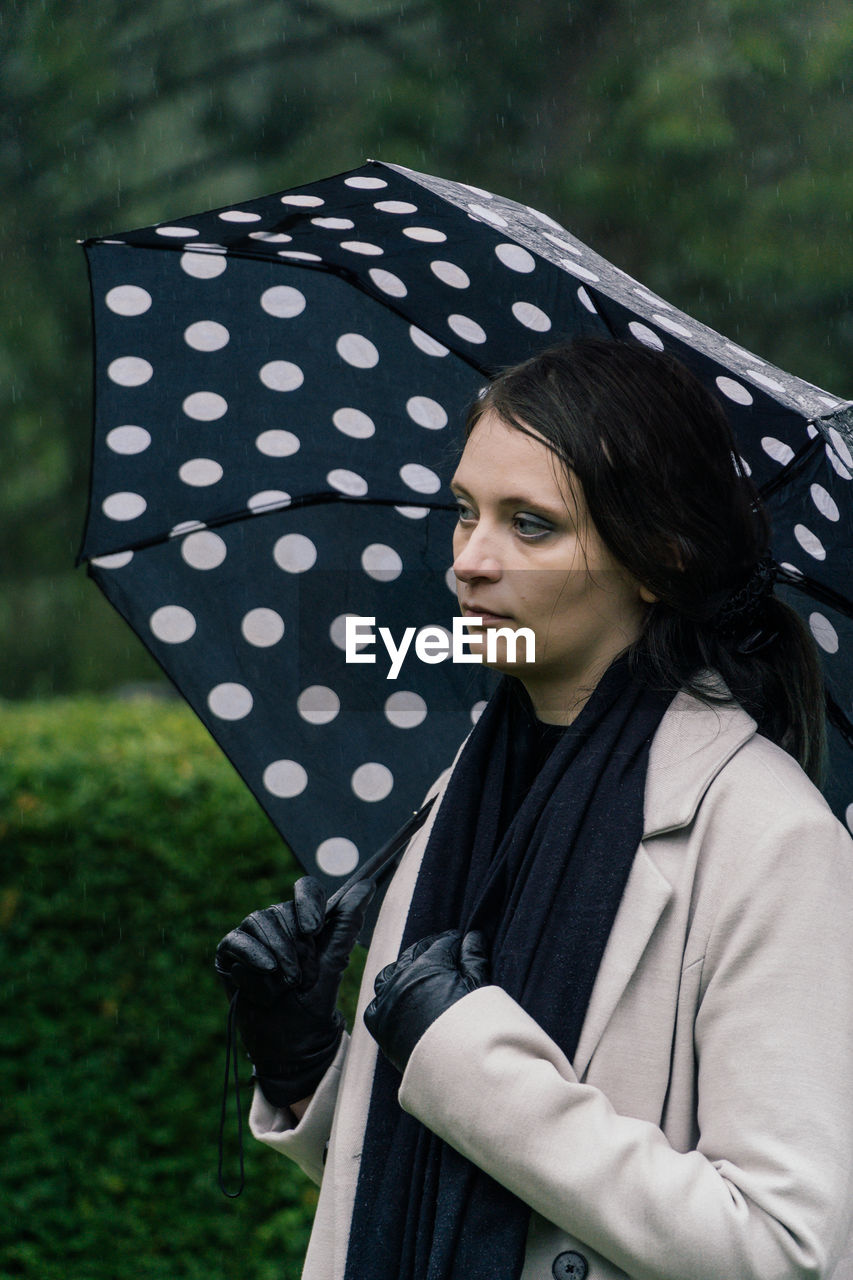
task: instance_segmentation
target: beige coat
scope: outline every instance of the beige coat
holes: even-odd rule
[[[736,705],[714,709],[680,694],[664,718],[651,748],[645,799],[645,830],[600,967],[575,1057],[572,1063],[517,1003],[496,985],[473,991],[439,1017],[416,1045],[398,1096],[401,1106],[532,1206],[523,1280],[586,1276],[591,1280],[817,1280],[853,1280],[853,842],[791,758],[756,733],[754,722]],[[256,1093],[250,1120],[254,1136],[289,1155],[322,1186],[303,1276],[308,1280],[341,1280],[377,1049],[361,1020],[377,971],[397,955],[405,919],[431,821],[413,839],[387,894],[368,957],[355,1026],[298,1125]],[[433,788],[443,794],[449,772]]]

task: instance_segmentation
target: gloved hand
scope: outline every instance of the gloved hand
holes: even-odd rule
[[[453,930],[422,939],[402,953],[397,960],[380,971],[375,980],[375,997],[364,1012],[364,1022],[383,1052],[400,1072],[404,1071],[415,1044],[435,1019],[463,996],[489,981],[489,962],[484,935],[472,931],[463,937],[459,931]]]
[[[345,1025],[335,1006],[341,979],[376,886],[370,880],[358,882],[341,899],[329,918],[325,920],[326,892],[318,880],[304,876],[295,883],[293,900],[252,913],[217,946],[215,965],[230,998],[238,988],[236,1022],[264,1094],[273,1105],[285,1106],[311,1095],[335,1056]]]

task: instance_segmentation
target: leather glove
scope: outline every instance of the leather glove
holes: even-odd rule
[[[326,920],[326,892],[314,877],[302,877],[295,883],[293,900],[251,913],[217,945],[215,965],[230,998],[239,989],[236,1010],[237,1025],[264,1094],[273,1105],[284,1106],[310,1096],[335,1057],[345,1022],[335,1008],[340,982],[376,886],[370,879],[356,883],[344,896]]]
[[[453,930],[422,939],[402,953],[397,960],[380,971],[375,980],[375,997],[364,1012],[364,1022],[383,1052],[400,1072],[404,1072],[414,1046],[429,1026],[447,1009],[469,992],[489,982],[489,963],[484,935],[472,931],[463,937],[459,931]]]

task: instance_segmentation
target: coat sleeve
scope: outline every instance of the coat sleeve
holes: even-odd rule
[[[335,1059],[323,1077],[302,1117],[298,1122],[290,1109],[273,1106],[265,1097],[260,1087],[256,1084],[249,1116],[249,1126],[253,1137],[294,1160],[310,1179],[319,1185],[322,1177],[326,1150],[330,1137],[343,1066],[346,1058],[350,1037],[345,1031]]]
[[[634,1280],[812,1280],[829,1275],[846,1241],[853,1200],[853,865],[850,840],[831,815],[813,812],[770,851],[734,850],[750,866],[744,875],[727,871],[713,887],[718,900],[707,940],[694,1024],[699,1142],[693,1151],[677,1151],[658,1125],[617,1112],[600,1088],[579,1081],[565,1055],[533,1019],[503,989],[490,985],[470,993],[440,1016],[414,1047],[399,1094],[401,1106],[551,1222],[608,1259]],[[630,1071],[631,1045],[625,1045],[625,1070]]]

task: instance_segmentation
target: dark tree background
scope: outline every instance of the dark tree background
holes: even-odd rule
[[[151,0],[142,6],[127,0],[7,0],[0,22],[0,186],[5,196],[0,224],[0,392],[2,407],[0,527],[0,694],[15,697],[111,688],[128,678],[158,678],[146,656],[79,571],[71,569],[84,518],[90,406],[90,339],[84,259],[75,241],[249,197],[359,165],[369,155],[496,189],[542,208],[655,290],[765,357],[841,395],[852,396],[853,140],[849,111],[853,22],[847,0],[548,0],[500,5],[474,0]]]

